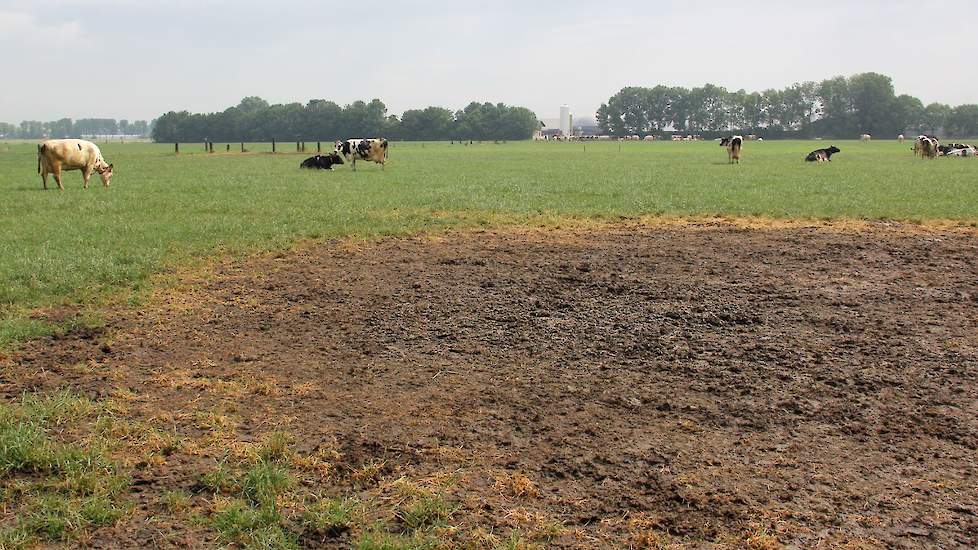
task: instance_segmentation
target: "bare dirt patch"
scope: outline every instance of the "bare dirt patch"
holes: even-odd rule
[[[93,546],[205,544],[215,534],[161,506],[163,491],[186,491],[190,509],[208,506],[199,492],[199,476],[229,454],[278,430],[291,434],[301,465],[322,475],[304,480],[309,489],[353,495],[401,478],[440,483],[455,506],[450,539],[492,540],[490,533],[544,532],[550,547],[654,546],[675,543],[740,546],[972,547],[978,543],[978,243],[969,232],[862,227],[858,232],[817,227],[743,228],[718,223],[691,227],[620,225],[598,229],[504,230],[313,245],[299,251],[224,265],[158,295],[146,309],[108,311],[106,327],[36,341],[9,357],[0,375],[0,395],[12,400],[24,392],[67,387],[92,397],[115,400],[128,416],[176,435],[185,442],[151,460],[133,460],[135,513],[116,527],[95,533]],[[351,534],[336,532],[302,544],[343,547]]]

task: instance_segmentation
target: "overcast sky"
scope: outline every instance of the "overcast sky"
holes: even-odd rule
[[[692,86],[710,82],[732,89],[758,90],[871,70],[893,76],[897,92],[951,104],[978,102],[978,73],[974,64],[976,13],[974,0],[922,10],[920,1],[887,0],[805,1],[588,0],[476,1],[395,0],[291,1],[255,0],[0,0],[0,121],[94,117],[150,119],[170,110],[217,111],[235,104],[246,95],[258,95],[273,103],[325,98],[344,104],[359,99],[381,98],[393,113],[430,105],[460,108],[472,100],[502,102],[530,107],[542,118],[556,118],[561,103],[568,103],[579,117],[591,116],[598,106],[623,86],[661,84]]]

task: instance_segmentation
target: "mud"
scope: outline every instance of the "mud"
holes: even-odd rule
[[[513,524],[513,509],[561,521],[568,530],[549,544],[554,548],[638,546],[651,540],[684,542],[696,548],[724,541],[774,541],[792,547],[973,547],[978,544],[978,242],[973,234],[880,227],[847,232],[824,228],[653,227],[625,224],[601,229],[503,230],[391,239],[373,243],[335,242],[306,246],[298,251],[220,265],[159,294],[145,308],[109,311],[107,329],[40,340],[13,354],[0,376],[0,394],[11,400],[23,392],[67,387],[98,398],[129,394],[135,418],[168,418],[175,433],[200,438],[199,411],[221,410],[235,418],[234,437],[249,442],[272,430],[288,430],[302,453],[334,447],[346,468],[383,460],[386,475],[421,479],[454,471],[459,480],[451,489],[458,525],[502,531]],[[94,546],[192,544],[207,533],[153,521],[162,490],[192,488],[201,471],[220,457],[208,450],[175,453],[162,464],[137,465],[136,513],[120,526],[95,533]],[[506,490],[514,475],[531,483],[533,491]],[[233,393],[213,390],[222,383],[260,389]]]

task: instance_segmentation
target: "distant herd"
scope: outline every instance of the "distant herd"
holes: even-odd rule
[[[37,157],[38,172],[41,176],[43,187],[47,189],[48,176],[52,174],[59,188],[63,190],[61,171],[78,170],[82,172],[85,189],[94,173],[99,175],[104,187],[108,187],[113,173],[113,165],[105,161],[98,146],[91,142],[78,139],[57,139],[46,141],[38,146]],[[337,141],[333,151],[327,154],[318,154],[303,161],[299,167],[305,169],[332,170],[334,166],[350,163],[355,172],[357,160],[380,164],[383,168],[387,162],[389,145],[388,140],[381,138],[367,139],[352,139]],[[916,138],[912,150],[916,156],[927,159],[939,157],[978,157],[978,146],[959,143],[941,145],[939,139],[932,135],[921,135]],[[745,137],[736,135],[719,139],[720,146],[727,148],[729,164],[740,164]],[[833,155],[842,151],[837,147],[832,146],[812,151],[804,160],[808,162],[831,162]],[[871,141],[872,135],[865,134],[860,137],[861,141]],[[906,139],[902,134],[898,139],[903,144]],[[749,138],[745,141],[762,141]]]

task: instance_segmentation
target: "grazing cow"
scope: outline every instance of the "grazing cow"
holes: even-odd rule
[[[337,141],[335,148],[335,152],[341,155],[349,162],[351,162],[353,170],[356,171],[356,160],[370,161],[380,164],[384,167],[388,156],[388,140],[381,138],[378,139],[350,139],[343,141]]]
[[[344,163],[342,157],[335,152],[325,155],[317,155],[307,159],[300,164],[300,168],[308,169],[333,170],[333,165],[340,165]]]
[[[89,180],[93,172],[98,173],[102,180],[104,187],[108,187],[113,173],[113,165],[106,163],[98,146],[88,141],[76,139],[47,140],[38,146],[38,172],[42,177],[43,187],[47,190],[47,177],[52,173],[59,189],[63,190],[61,171],[81,170],[84,181],[84,188],[88,188]]]
[[[928,158],[932,159],[937,157],[940,153],[940,144],[938,139],[933,136],[922,135],[917,138],[914,147],[915,155],[919,155],[923,158]]]
[[[731,136],[733,137],[721,138],[720,146],[726,147],[728,154],[730,164],[740,163],[743,140],[743,136]]]
[[[860,136],[860,140],[864,142],[867,142],[872,140],[872,135],[867,133],[868,134],[863,134]]]
[[[808,162],[831,162],[831,156],[842,151],[833,145],[828,148],[815,150],[807,156],[805,160]]]

